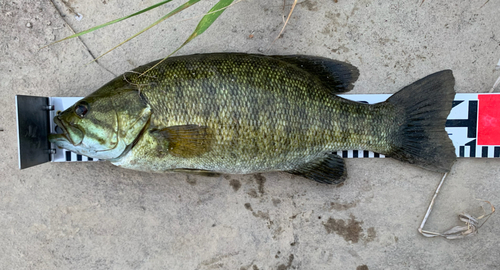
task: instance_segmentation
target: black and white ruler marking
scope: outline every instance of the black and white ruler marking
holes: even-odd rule
[[[491,158],[500,158],[500,94],[478,94],[460,93],[456,94],[452,109],[446,123],[446,130],[456,149],[456,153],[457,157]],[[55,132],[55,125],[52,119],[58,111],[62,111],[71,106],[82,98],[78,97],[49,97],[50,104],[55,107],[50,116],[50,128],[51,132]],[[57,149],[52,159],[53,162],[96,161],[98,160],[79,155],[64,149]],[[351,100],[373,104],[384,101],[392,95],[386,94],[359,94],[352,95],[346,94],[341,96]],[[336,153],[345,158],[384,158],[384,155],[364,150],[344,150]]]

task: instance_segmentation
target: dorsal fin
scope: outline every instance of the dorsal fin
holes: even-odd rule
[[[354,66],[348,63],[321,57],[301,55],[287,55],[283,56],[277,55],[272,57],[296,66],[316,76],[322,84],[334,94],[342,93],[350,91],[354,87],[353,83],[359,78],[359,70]]]

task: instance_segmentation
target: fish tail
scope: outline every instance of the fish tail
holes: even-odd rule
[[[421,79],[407,86],[389,98],[386,102],[392,104],[396,111],[396,119],[397,124],[396,131],[392,137],[393,150],[385,155],[399,160],[413,164],[432,171],[441,172],[448,172],[456,159],[455,149],[450,138],[445,130],[445,123],[451,109],[455,94],[454,87],[454,78],[451,70],[443,70]]]

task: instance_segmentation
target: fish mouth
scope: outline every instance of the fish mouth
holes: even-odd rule
[[[73,145],[75,146],[80,144],[82,140],[80,140],[76,142],[73,137],[79,138],[83,139],[83,133],[80,129],[71,126],[69,127],[57,116],[55,117],[54,118],[54,122],[57,126],[61,128],[62,132],[63,133],[50,134],[49,136],[49,140],[53,143],[64,142],[68,142]],[[72,134],[74,135],[76,136],[72,136]]]

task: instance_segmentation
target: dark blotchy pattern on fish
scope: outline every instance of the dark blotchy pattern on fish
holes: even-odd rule
[[[369,149],[379,152],[388,152],[391,148],[387,138],[394,124],[394,117],[388,104],[376,106],[353,102],[335,96],[315,76],[293,65],[271,57],[239,54],[227,55],[211,54],[172,58],[168,59],[157,68],[142,76],[137,75],[147,68],[141,68],[132,73],[127,73],[127,80],[137,85],[142,94],[151,106],[152,111],[151,126],[157,128],[172,126],[195,125],[207,127],[213,135],[209,137],[210,151],[200,152],[190,158],[176,157],[175,165],[181,168],[195,166],[202,169],[239,173],[275,170],[290,170],[327,152],[345,149]]]

